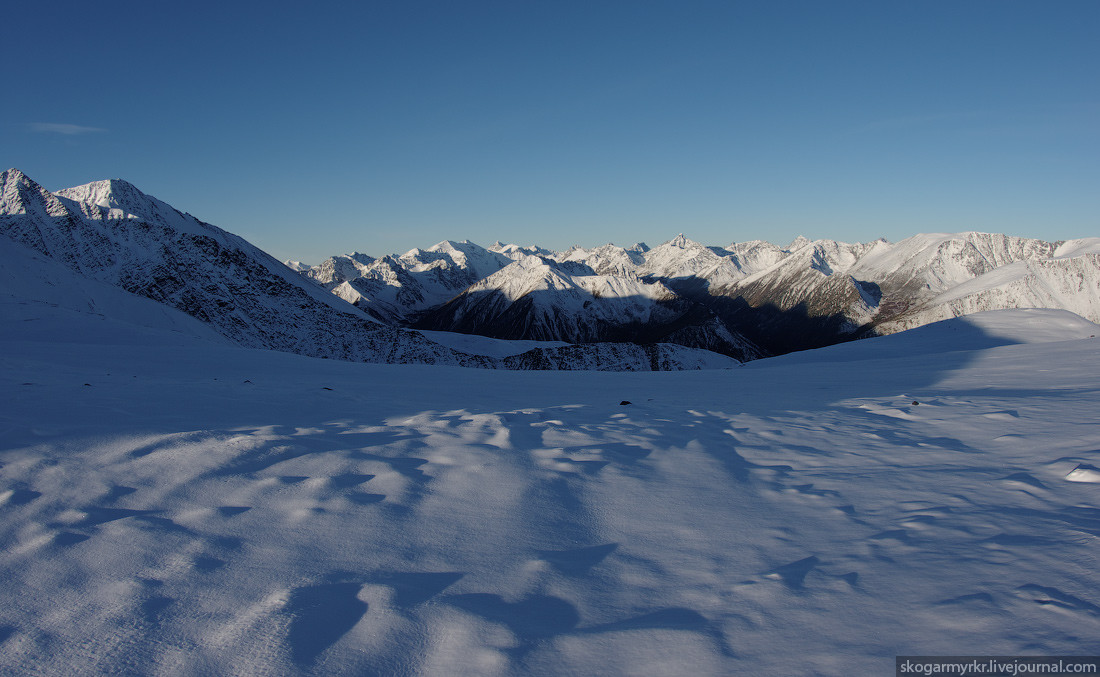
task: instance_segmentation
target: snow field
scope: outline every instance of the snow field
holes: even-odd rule
[[[890,337],[759,362],[728,372],[643,373],[513,372],[344,363],[195,342],[164,347],[152,328],[120,347],[100,335],[82,344],[79,322],[53,343],[6,334],[0,360],[5,406],[0,413],[0,573],[0,671],[29,674],[781,674],[882,674],[899,654],[1100,654],[1096,562],[1100,381],[1095,326],[1054,311],[1002,311]]]

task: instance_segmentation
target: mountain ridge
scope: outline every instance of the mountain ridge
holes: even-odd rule
[[[888,333],[971,312],[1014,307],[1053,307],[1082,312],[1091,321],[1100,321],[1100,269],[1085,255],[1100,251],[1100,237],[1054,242],[995,233],[971,231],[956,233],[924,233],[893,243],[882,238],[862,244],[798,237],[785,247],[757,240],[720,247],[703,245],[681,234],[655,247],[606,245],[553,252],[537,246],[495,245],[481,251],[502,254],[514,261],[529,255],[561,277],[559,299],[532,301],[527,294],[547,295],[549,289],[517,291],[528,269],[508,264],[444,300],[387,308],[387,321],[392,324],[508,338],[578,341],[578,327],[592,327],[590,304],[574,302],[575,289],[593,287],[592,280],[615,278],[637,290],[653,284],[668,292],[659,298],[650,293],[634,294],[636,302],[676,306],[676,317],[664,316],[656,324],[676,325],[676,331],[660,332],[650,320],[647,335],[696,347],[708,347],[743,360]],[[957,302],[947,291],[999,269],[1021,262],[1053,261],[1057,255],[1081,260],[1076,265],[1043,263],[1045,285],[1068,285],[1053,278],[1069,276],[1079,281],[1076,293],[988,291],[966,303]],[[603,319],[598,336],[620,338],[636,330],[638,311]],[[518,322],[516,318],[532,313],[555,316],[553,320]],[[417,259],[418,248],[407,253],[405,261]],[[315,276],[327,263],[302,273]],[[360,300],[357,305],[371,313],[371,303]],[[722,333],[735,340],[718,339]],[[478,247],[467,241],[466,249]]]
[[[1100,237],[1052,242],[997,233],[923,233],[892,244],[883,238],[862,244],[798,237],[784,247],[758,239],[719,247],[701,244],[681,234],[659,245],[573,247],[563,252],[497,242],[487,248],[466,240],[445,240],[431,246],[378,257],[358,252],[331,257],[317,266],[277,261],[245,240],[143,193],[128,181],[110,178],[50,193],[16,168],[0,174],[0,232],[82,275],[152,299],[192,315],[241,345],[362,361],[407,360],[509,369],[499,356],[467,354],[431,341],[415,330],[443,331],[517,341],[543,341],[541,357],[512,361],[530,365],[576,357],[562,342],[605,356],[605,369],[633,349],[627,370],[682,360],[684,368],[739,362],[904,330],[972,312],[1019,307],[1062,308],[1100,322]],[[679,355],[661,363],[652,350]],[[722,363],[713,351],[732,359]]]
[[[592,345],[565,352],[557,344],[527,349],[507,357],[462,352],[430,340],[419,332],[371,321],[360,310],[305,278],[239,237],[181,212],[121,181],[94,182],[52,194],[21,172],[13,169],[0,173],[0,234],[58,263],[77,274],[153,300],[195,317],[240,346],[278,350],[311,356],[369,362],[440,364],[485,368],[607,369],[622,370],[729,368],[739,364],[728,357],[678,346]],[[18,257],[15,246],[5,248]]]

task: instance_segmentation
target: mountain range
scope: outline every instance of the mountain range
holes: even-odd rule
[[[1000,234],[968,232],[955,234],[920,234],[899,242],[848,243],[800,238],[783,247],[762,241],[734,243],[724,247],[705,246],[681,235],[652,249],[641,243],[625,248],[610,244],[590,249],[575,247],[563,252],[496,243],[486,249],[470,242],[444,241],[432,247],[376,259],[360,253],[331,257],[318,265],[286,264],[384,324],[515,339],[570,342],[617,341],[665,342],[719,352],[743,361],[898,331],[978,311],[1024,307],[1065,309],[1100,322],[1100,238],[1053,242]]]
[[[730,357],[672,344],[598,343],[575,345],[559,342],[504,342],[483,338],[424,332],[387,326],[298,274],[243,239],[178,210],[121,180],[100,181],[52,193],[15,168],[0,174],[0,264],[6,290],[19,286],[18,302],[39,302],[112,317],[123,307],[128,321],[148,328],[172,330],[193,335],[214,333],[240,346],[275,350],[317,357],[376,363],[440,364],[486,368],[522,369],[671,370],[735,367],[739,363]],[[157,302],[154,307],[134,302],[133,294]]]
[[[748,360],[898,331],[977,311],[1023,307],[1058,308],[1100,322],[1100,238],[1053,242],[993,233],[921,234],[899,242],[847,243],[799,238],[784,247],[758,240],[720,247],[703,245],[681,235],[658,246],[572,248],[562,253],[532,246],[445,241],[428,248],[377,258],[360,253],[332,257],[315,266],[278,261],[241,238],[186,214],[118,179],[50,192],[16,169],[0,173],[0,235],[4,238],[4,287],[20,287],[23,297],[84,311],[125,308],[129,321],[192,335],[215,336],[242,346],[363,362],[441,364],[486,368],[531,369],[670,370],[731,367]],[[156,305],[135,303],[133,295],[154,301]]]

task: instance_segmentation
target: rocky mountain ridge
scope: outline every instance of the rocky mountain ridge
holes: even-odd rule
[[[971,312],[1020,307],[1059,308],[1100,322],[1100,237],[1058,243],[993,233],[920,234],[899,242],[849,243],[799,238],[783,247],[760,240],[708,247],[681,235],[656,247],[607,245],[556,252],[541,247],[496,243],[486,248],[467,241],[445,241],[429,248],[378,257],[360,253],[332,257],[316,266],[279,262],[240,238],[178,210],[121,180],[100,181],[51,193],[15,169],[0,174],[0,233],[78,274],[154,300],[194,317],[240,345],[357,361],[430,363],[495,368],[580,368],[631,369],[725,367],[761,357],[894,332]],[[431,341],[434,332],[456,332],[481,339]]]
[[[439,364],[484,368],[624,370],[730,368],[738,363],[725,356],[675,345],[597,344],[578,346],[517,344],[514,351],[498,344],[479,352],[477,342],[466,342],[464,352],[431,340],[418,331],[384,325],[235,235],[183,213],[120,180],[102,181],[52,193],[16,169],[0,173],[0,234],[7,242],[2,260],[11,269],[34,267],[26,259],[42,256],[84,278],[110,285],[186,313],[238,345],[330,358],[369,362]],[[470,276],[481,270],[468,259],[450,274]],[[394,275],[420,274],[431,281],[431,269],[410,272],[395,264]]]
[[[652,249],[641,243],[625,248],[610,244],[588,249],[577,246],[563,252],[497,243],[485,249],[469,242],[460,243],[464,259],[483,262],[477,269],[450,253],[458,245],[448,242],[382,259],[335,257],[301,272],[385,323],[506,338],[568,341],[629,340],[663,341],[717,351],[744,360],[897,331],[972,312],[1017,307],[1046,307],[1067,309],[1100,322],[1100,265],[1093,250],[1100,250],[1100,237],[1066,243],[990,233],[969,232],[952,234],[920,234],[899,242],[849,243],[799,238],[784,247],[758,240],[719,247],[702,245],[681,235]],[[356,262],[360,276],[330,274],[349,260]]]

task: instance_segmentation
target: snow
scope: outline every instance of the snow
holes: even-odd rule
[[[668,364],[717,370],[653,373],[499,371],[419,364],[359,364],[232,345],[209,324],[108,283],[142,271],[169,236],[192,232],[250,273],[219,272],[199,247],[179,247],[165,265],[187,261],[269,306],[278,326],[312,297],[351,317],[355,310],[230,234],[169,208],[122,181],[101,182],[53,195],[14,170],[0,174],[0,222],[27,246],[0,236],[0,577],[0,674],[608,674],[888,674],[896,654],[1100,654],[1100,601],[1096,560],[1100,471],[1100,327],[1081,316],[1100,308],[1097,239],[1054,244],[990,234],[928,235],[894,245],[796,241],[785,251],[758,243],[718,251],[681,237],[655,248],[573,250],[564,262],[534,248],[449,242],[406,254],[410,267],[357,254],[327,261],[332,278],[370,268],[403,284],[417,275],[447,288],[480,260],[489,270],[506,259],[539,289],[554,285],[604,302],[643,297],[639,282],[557,271],[556,265],[617,265],[643,258],[655,276],[711,274],[727,279],[774,266],[780,287],[782,261],[810,262],[787,283],[878,266],[897,287],[969,285],[935,312],[1042,301],[1064,307],[977,312],[898,334],[746,363],[678,346],[570,345],[367,328],[394,361],[463,355],[472,364],[565,369]],[[349,334],[346,322],[320,332],[303,317],[293,328],[304,347]],[[285,295],[258,294],[283,280]]]
[[[1039,240],[979,232],[918,234],[893,245],[883,242],[878,243],[849,270],[850,274],[861,280],[887,281],[890,286],[903,286],[905,282],[913,283],[937,293],[1001,266],[1028,259],[1048,258],[1053,252],[1054,245]]]
[[[1075,482],[1100,483],[1100,468],[1088,465],[1079,465],[1067,474],[1065,480]]]
[[[1065,241],[1056,248],[1053,257],[1057,259],[1062,258],[1072,258],[1089,254],[1100,254],[1100,238],[1092,237],[1094,238],[1084,238]]]
[[[995,268],[984,274],[957,285],[932,299],[923,306],[901,318],[880,327],[883,331],[903,329],[941,319],[1000,308],[1061,308],[1093,321],[1100,321],[1100,254],[1079,252],[1076,256],[1066,256],[1043,260],[1018,261]]]
[[[302,273],[308,272],[313,267],[300,261],[292,260],[287,260],[282,263],[295,272]]]
[[[522,353],[536,348],[557,347],[562,347],[570,345],[564,342],[556,342],[525,340],[502,340],[476,335],[440,331],[420,330],[422,335],[434,342],[460,352],[476,355],[484,355],[492,357],[505,357]]]
[[[69,202],[70,209],[80,212],[93,219],[135,219],[170,227],[176,231],[198,234],[209,234],[209,229],[194,218],[153,197],[146,195],[130,183],[120,179],[94,181],[87,184],[58,191],[53,194]]]
[[[637,275],[642,276],[651,275],[655,277],[670,278],[683,278],[696,276],[704,271],[713,269],[721,262],[722,258],[700,243],[691,240],[681,234],[672,240],[651,249],[644,254],[644,263],[638,266]]]
[[[889,340],[868,339],[840,344],[817,350],[793,353],[768,360],[770,364],[806,364],[815,365],[825,362],[866,362],[871,359],[902,353],[910,356],[933,355],[958,351],[976,351],[1008,345],[1070,341],[1092,338],[1100,334],[1100,325],[1066,310],[1032,308],[987,311],[931,323],[889,336]]]
[[[748,351],[725,348],[714,327],[697,321],[670,340],[726,352],[741,359],[849,338],[870,328],[882,335],[973,312],[1016,307],[1060,308],[1100,321],[1100,238],[1050,242],[995,233],[965,232],[919,234],[894,244],[882,239],[864,244],[797,238],[785,248],[759,240],[714,247],[694,242],[682,234],[652,249],[640,244],[627,249],[610,244],[590,249],[576,246],[562,252],[497,243],[487,249],[472,243],[444,241],[426,250],[414,249],[399,257],[383,257],[373,267],[345,264],[337,256],[307,273],[331,291],[385,323],[485,334],[505,338],[586,341],[620,337],[639,321],[652,323],[644,306],[672,302],[704,319],[716,311],[721,322]],[[792,329],[773,326],[761,335],[750,319],[736,312],[744,305],[782,310],[794,323],[801,312],[835,326],[832,336],[806,340],[801,347],[773,334]],[[540,307],[534,314],[511,307],[520,302]],[[623,308],[607,303],[612,297],[627,301]],[[602,302],[593,311],[593,296]],[[751,333],[759,346],[743,336]]]
[[[978,293],[999,287],[1003,287],[1019,280],[1031,272],[1027,261],[1018,261],[994,269],[978,277],[963,281],[937,297],[937,301],[941,303],[955,300]]]
[[[0,234],[0,318],[0,338],[18,337],[28,340],[54,341],[72,333],[74,318],[81,321],[79,341],[95,343],[116,343],[121,340],[142,342],[150,335],[157,336],[159,342],[190,343],[197,339],[227,345],[233,344],[203,322],[170,307],[129,293],[114,286],[81,276],[53,260]]]
[[[181,333],[217,334],[238,345],[348,360],[390,363],[448,364],[482,368],[623,370],[733,368],[738,360],[702,350],[675,345],[593,344],[565,348],[550,343],[500,359],[456,352],[413,331],[386,326],[400,310],[387,314],[373,291],[402,302],[423,297],[421,291],[450,285],[468,275],[460,289],[474,279],[461,249],[480,250],[471,243],[444,243],[455,258],[463,258],[462,266],[448,267],[451,253],[427,252],[432,264],[423,285],[391,256],[376,260],[359,253],[331,259],[318,268],[335,282],[334,295],[236,236],[170,208],[117,179],[60,192],[85,201],[50,193],[15,169],[0,173],[0,242],[11,241],[0,257],[0,268],[23,297],[16,305],[43,303],[92,312],[102,304],[118,319],[153,328],[179,323]],[[358,276],[365,267],[393,277],[372,286],[343,285],[341,280],[370,281]],[[187,320],[159,305],[119,300],[122,289],[189,314]],[[482,251],[490,264],[496,255]],[[347,301],[369,306],[360,310]]]
[[[1009,310],[931,325],[913,332],[755,362],[733,371],[653,373],[513,372],[446,367],[358,364],[231,347],[161,327],[107,326],[91,312],[39,303],[13,322],[6,304],[0,337],[0,576],[0,671],[9,674],[762,674],[886,674],[899,654],[1100,654],[1100,601],[1095,553],[1100,521],[1096,490],[1100,451],[1100,345],[1092,325],[1065,312]],[[53,323],[51,332],[33,331],[34,322]]]

